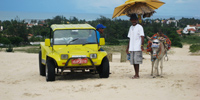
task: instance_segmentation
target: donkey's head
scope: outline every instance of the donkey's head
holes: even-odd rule
[[[152,58],[155,59],[156,59],[161,49],[161,45],[163,44],[160,44],[166,40],[165,38],[155,39],[151,39],[151,38],[147,36],[148,40],[152,42],[151,49],[152,47],[152,53],[151,51],[152,55]]]

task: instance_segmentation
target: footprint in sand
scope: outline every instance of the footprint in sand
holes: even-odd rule
[[[40,96],[42,94],[38,94],[34,93],[34,94],[29,93],[25,93],[23,94],[24,96],[33,97]]]

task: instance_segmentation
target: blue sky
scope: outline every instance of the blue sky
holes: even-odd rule
[[[0,8],[0,20],[6,20],[13,19],[17,16],[22,19],[35,19],[42,18],[40,19],[52,18],[56,16],[57,15],[64,15],[65,17],[74,16],[78,17],[80,19],[87,19],[84,15],[88,16],[89,15],[95,17],[99,17],[99,15],[104,15],[107,17],[111,18],[115,7],[116,7],[124,3],[125,3],[126,0],[0,0],[1,5]],[[200,5],[200,0],[160,0],[166,3],[158,9],[156,11],[157,13],[153,15],[156,16],[164,16],[177,17],[175,16],[184,17],[193,17],[200,18],[200,8],[199,3]]]

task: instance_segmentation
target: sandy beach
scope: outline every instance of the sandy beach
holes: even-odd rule
[[[63,76],[57,76],[56,81],[52,82],[46,82],[46,78],[39,75],[38,54],[23,53],[21,52],[8,53],[1,51],[0,54],[0,100],[200,100],[200,56],[190,55],[189,49],[189,45],[184,45],[183,48],[173,48],[168,52],[169,61],[164,61],[163,78],[159,77],[155,78],[150,77],[151,66],[150,55],[146,54],[143,55],[145,59],[143,60],[143,64],[140,65],[140,79],[131,79],[134,73],[133,67],[128,61],[126,62],[120,63],[120,53],[113,53],[113,60],[110,64],[110,71],[111,73],[109,79],[100,79],[98,74],[94,75],[90,74],[84,74],[80,73]]]

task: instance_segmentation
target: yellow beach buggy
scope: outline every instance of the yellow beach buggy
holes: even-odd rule
[[[39,67],[40,75],[45,76],[46,76],[46,81],[55,81],[55,76],[58,75],[63,75],[64,73],[81,72],[87,72],[99,74],[100,78],[108,78],[110,69],[109,66],[109,62],[107,57],[107,53],[106,51],[102,51],[100,50],[100,46],[105,45],[105,39],[103,38],[97,39],[96,30],[95,28],[88,24],[54,24],[50,26],[51,30],[49,39],[45,39],[45,42],[41,42],[40,45],[41,50],[39,53]]]

